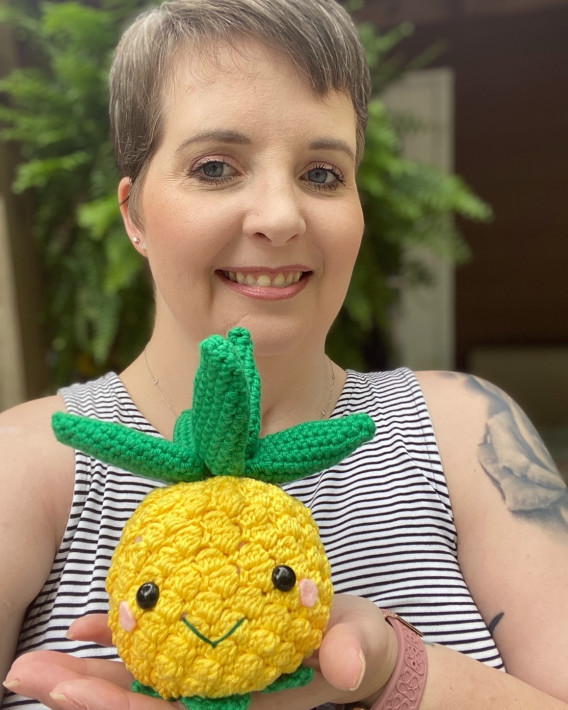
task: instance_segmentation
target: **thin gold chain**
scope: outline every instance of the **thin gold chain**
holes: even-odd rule
[[[155,377],[149,365],[147,354],[147,347],[144,350],[144,358],[146,367],[153,384],[161,395],[161,397],[168,408],[174,415],[177,420],[178,414],[167,398],[160,386],[158,378]],[[330,390],[327,403],[324,408],[320,412],[320,418],[323,419],[327,416],[329,408],[331,404],[334,392],[336,379],[333,364],[331,360],[329,360],[330,364],[331,382]]]
[[[164,402],[169,409],[174,415],[177,420],[178,414],[169,401],[162,390],[159,384],[159,380],[155,377],[151,370],[148,361],[147,354],[147,350],[145,347],[144,352],[144,357],[147,370],[152,380],[153,384],[156,388],[160,394]]]
[[[329,395],[327,403],[324,409],[320,411],[321,419],[323,419],[327,416],[328,410],[331,404],[334,392],[335,386],[335,373],[332,361],[330,360],[331,384]]]

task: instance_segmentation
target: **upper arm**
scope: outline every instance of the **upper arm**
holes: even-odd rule
[[[53,411],[65,409],[62,400],[56,396],[19,406],[0,415],[0,557],[0,677],[4,678],[13,657],[21,624],[27,607],[39,592],[49,574],[53,560],[65,528],[72,495],[74,474],[73,451],[57,443],[51,431],[51,415]]]
[[[557,697],[568,700],[568,675],[565,670],[568,648],[568,490],[537,432],[513,400],[494,386],[471,376],[440,373],[424,373],[419,375],[432,417],[448,483],[458,535],[458,556],[465,579],[486,622],[496,621],[493,634],[509,672]]]

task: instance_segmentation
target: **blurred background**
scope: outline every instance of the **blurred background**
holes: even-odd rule
[[[565,474],[568,465],[568,0],[370,0],[348,4],[368,49],[374,79],[367,151],[358,179],[367,226],[363,252],[345,308],[330,339],[330,351],[345,366],[375,368],[405,365],[415,369],[455,369],[487,377],[510,393],[530,415]],[[113,47],[125,19],[146,4],[135,0],[98,0],[44,4],[31,0],[10,0],[0,12],[0,409],[50,391],[60,384],[122,367],[143,345],[151,324],[149,279],[121,230],[115,198],[116,174],[111,155],[106,114],[106,75]]]
[[[435,91],[423,87],[439,73],[446,85],[448,108],[447,149],[435,148],[427,159],[435,160],[434,152],[445,156],[446,166],[464,177],[492,207],[493,218],[489,225],[460,220],[460,229],[472,252],[469,262],[450,269],[447,288],[438,281],[439,298],[446,303],[447,333],[432,342],[432,352],[443,342],[451,367],[486,377],[513,395],[530,416],[565,470],[568,463],[568,134],[568,2],[561,0],[368,0],[360,14],[384,31],[405,21],[414,22],[414,32],[397,48],[411,58],[433,45],[441,49],[414,88],[396,102],[419,101],[428,117],[435,115],[439,101]],[[443,360],[428,359],[428,353],[405,332],[405,361],[416,367],[438,367]],[[416,291],[406,296],[409,318],[421,320],[420,306],[433,297]],[[436,302],[429,312],[434,317],[444,311]],[[420,151],[422,147],[408,145],[408,150]]]

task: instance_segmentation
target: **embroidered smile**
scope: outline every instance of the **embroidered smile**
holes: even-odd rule
[[[240,626],[247,618],[243,618],[236,623],[225,635],[220,638],[216,640],[211,640],[204,635],[194,626],[189,622],[184,614],[181,619],[184,624],[201,640],[209,644],[214,648],[223,641],[232,635]]]
[[[271,273],[267,273],[260,272],[256,273],[237,271],[224,271],[221,272],[224,277],[230,281],[243,285],[255,287],[286,288],[300,281],[307,272],[301,271],[286,271]]]

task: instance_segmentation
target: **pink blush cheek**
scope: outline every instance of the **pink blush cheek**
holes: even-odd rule
[[[299,583],[300,600],[303,606],[310,608],[314,607],[319,598],[319,593],[317,585],[311,579],[302,579]]]
[[[131,633],[136,627],[136,619],[129,606],[127,602],[121,602],[119,606],[119,621],[120,625],[126,633]]]

